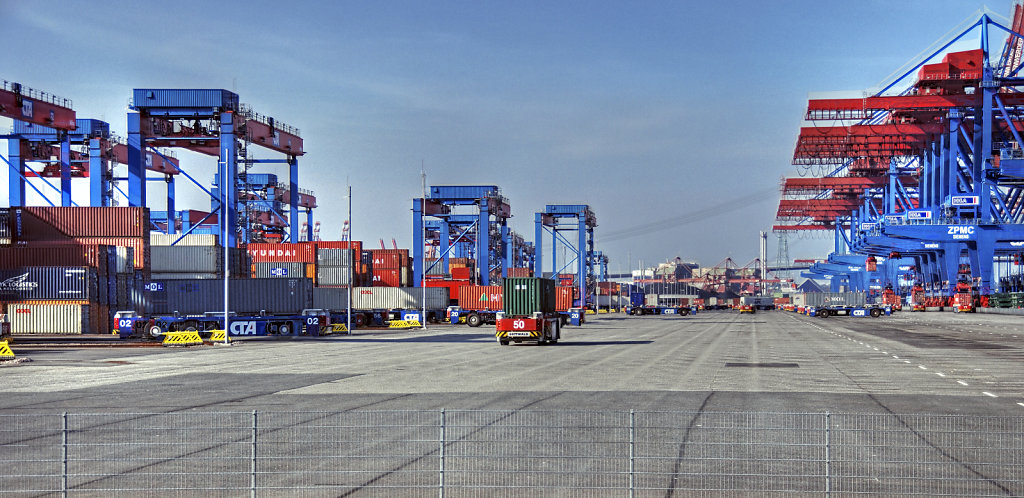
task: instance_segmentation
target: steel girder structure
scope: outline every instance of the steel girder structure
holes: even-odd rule
[[[849,214],[848,249],[866,255],[883,255],[897,252],[916,263],[898,265],[913,268],[933,289],[955,281],[962,253],[967,255],[973,276],[979,283],[982,295],[993,290],[993,258],[1024,246],[1023,168],[1019,171],[1013,159],[1020,147],[1021,118],[1024,114],[1024,95],[1018,91],[1024,81],[1015,76],[1021,70],[1020,59],[1022,16],[1019,4],[1015,11],[1012,30],[997,24],[986,15],[923,61],[931,59],[976,28],[981,31],[981,49],[947,54],[939,64],[918,64],[874,96],[858,99],[810,100],[806,120],[862,120],[854,126],[802,129],[794,162],[844,163],[848,170],[862,176],[873,168],[856,168],[861,165],[887,166],[888,181],[880,190],[877,184],[862,191],[860,206]],[[1010,35],[999,63],[990,61],[989,27],[997,27]],[[899,95],[882,95],[916,70],[919,81]]]
[[[535,276],[543,276],[543,243],[545,232],[550,233],[552,253],[551,258],[552,278],[557,278],[562,271],[575,263],[574,273],[581,306],[585,305],[588,295],[588,285],[596,285],[594,277],[594,266],[595,258],[593,229],[597,226],[596,215],[588,205],[546,205],[545,210],[535,214],[535,241],[536,247]],[[561,268],[558,262],[558,249],[560,245],[570,252],[572,257],[567,259]],[[561,232],[576,232],[576,241],[566,238]]]
[[[291,237],[284,230],[289,227],[289,217],[284,212],[286,207],[291,208],[291,190],[287,184],[279,183],[277,175],[265,173],[243,173],[238,174],[237,189],[237,210],[245,215],[238,215],[247,225],[249,236],[249,242],[278,242]],[[305,234],[308,240],[313,226],[312,211],[317,205],[315,195],[310,191],[298,188],[298,207],[306,211]],[[220,193],[218,188],[214,188],[210,190],[217,199],[211,198],[211,212],[215,210],[219,204]],[[214,185],[220,185],[219,174],[214,174]]]
[[[413,199],[413,276],[416,286],[421,286],[428,269],[424,267],[424,250],[427,245],[437,246],[439,250],[439,260],[433,264],[441,264],[445,273],[450,273],[450,258],[454,249],[457,257],[476,257],[480,285],[489,285],[493,277],[505,277],[511,260],[508,256],[509,233],[507,221],[512,215],[507,199],[502,196],[498,186],[490,185],[478,186],[430,186],[429,197]],[[452,208],[476,211],[471,214],[454,213]],[[425,220],[428,216],[438,220]]]
[[[60,184],[61,206],[71,206],[71,159],[70,132],[76,129],[77,125],[76,113],[73,109],[71,100],[34,90],[18,83],[5,81],[0,91],[0,116],[11,118],[17,123],[26,123],[48,127],[55,131],[55,144],[58,148],[58,157]],[[4,159],[10,169],[9,182],[9,206],[24,206],[26,199],[26,156],[30,156],[19,136],[3,136],[8,140],[8,157]],[[46,198],[44,194],[36,189],[39,194]]]
[[[223,89],[134,89],[128,117],[128,197],[130,206],[145,206],[147,202],[144,164],[146,151],[156,151],[156,147],[181,148],[218,158],[218,182],[215,187],[221,191],[226,202],[219,203],[214,211],[221,211],[219,218],[227,234],[227,244],[233,247],[248,240],[248,225],[238,214],[238,169],[240,157],[243,164],[264,163],[289,165],[289,188],[291,195],[289,234],[290,240],[298,240],[298,157],[304,154],[303,143],[298,130],[269,117],[261,115],[240,103],[237,94]],[[284,154],[286,159],[250,159],[248,147],[251,144]],[[183,175],[213,198],[219,198],[184,170]],[[168,204],[167,211],[173,214],[175,207]]]
[[[27,122],[16,121],[12,136],[7,137],[12,143],[11,150],[20,150],[19,159],[24,162],[41,162],[45,164],[41,171],[28,171],[23,177],[63,178],[61,162],[50,159],[59,155],[65,135],[69,141],[70,157],[70,178],[90,178],[90,207],[111,207],[114,189],[120,190],[116,185],[121,178],[114,178],[112,164],[127,164],[127,146],[116,136],[111,133],[109,123],[94,119],[76,119],[76,131],[61,133],[56,129]],[[177,159],[168,151],[163,151],[161,155],[149,154],[146,161],[146,169],[165,175],[151,180],[165,181],[167,185],[168,204],[173,205],[174,200],[173,176],[179,173]]]

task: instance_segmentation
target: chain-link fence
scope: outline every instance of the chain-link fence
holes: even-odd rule
[[[434,411],[118,413],[108,414],[4,415],[0,433],[0,495],[39,495],[312,496],[659,496],[812,495],[1024,496],[1024,417],[916,415],[602,411],[510,411],[442,410]]]

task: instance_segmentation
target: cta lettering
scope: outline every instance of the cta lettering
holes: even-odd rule
[[[230,327],[230,335],[256,335],[256,322],[252,321],[238,321],[232,323]]]

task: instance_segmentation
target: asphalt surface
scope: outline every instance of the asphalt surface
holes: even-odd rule
[[[820,495],[825,494],[999,496],[1024,494],[1019,442],[1024,430],[1024,337],[1019,316],[906,313],[877,318],[811,318],[783,312],[736,313],[722,311],[683,317],[592,316],[584,328],[567,327],[557,345],[497,345],[492,327],[430,326],[427,330],[373,331],[318,339],[244,340],[234,344],[171,348],[53,347],[30,343],[14,344],[16,354],[33,361],[0,367],[4,382],[0,462],[8,469],[0,495],[47,496],[67,489],[75,496],[151,495],[242,496],[257,488],[260,496],[435,496],[442,478],[449,496],[624,496],[631,485],[640,496]]]
[[[180,348],[48,348],[14,344],[14,352],[33,361],[0,368],[5,387],[1,413],[221,410],[483,409],[674,410],[870,413],[888,412],[942,414],[1024,415],[1024,378],[1020,375],[1024,351],[1024,317],[975,314],[903,313],[877,318],[811,318],[783,312],[760,312],[751,316],[721,310],[684,317],[630,317],[619,314],[592,316],[583,328],[567,327],[559,344],[498,346],[491,327],[432,325],[427,330],[371,331],[314,340],[241,341],[233,345]]]

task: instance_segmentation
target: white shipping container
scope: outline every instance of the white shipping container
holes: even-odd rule
[[[12,334],[80,334],[93,332],[90,329],[90,306],[81,304],[8,304],[8,314],[10,321]]]
[[[424,292],[424,288],[403,287],[354,287],[352,293],[352,308],[361,310],[378,309],[422,309],[422,299]],[[426,309],[445,309],[449,303],[449,289],[445,287],[425,288],[426,294]]]
[[[151,274],[151,279],[156,280],[198,280],[219,279],[223,279],[223,275],[216,273],[178,273],[180,272],[166,273],[162,272],[158,273],[155,272]]]
[[[135,272],[134,263],[134,248],[123,246],[116,246],[116,268],[115,273],[120,274],[131,274]]]
[[[219,246],[217,239],[217,235],[211,234],[190,234],[183,236],[180,234],[165,234],[157,232],[151,232],[150,237],[150,242],[151,246],[171,246],[175,241],[179,241],[174,246]]]
[[[322,266],[337,267],[342,267],[347,268],[351,266],[353,261],[353,253],[351,249],[333,249],[317,248],[317,264]]]

